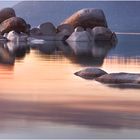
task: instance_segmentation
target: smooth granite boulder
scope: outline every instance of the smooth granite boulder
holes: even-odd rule
[[[44,35],[48,35],[52,36],[56,35],[56,29],[54,25],[50,22],[44,22],[46,23],[41,23],[43,24],[39,25],[39,28],[42,34]]]
[[[73,73],[77,76],[79,76],[85,79],[94,79],[103,75],[108,74],[106,72],[98,68],[90,67],[92,68],[87,68],[83,70],[79,71],[75,73]]]
[[[85,31],[80,31],[82,32],[73,32],[71,35],[66,41],[70,41],[79,42],[90,42],[91,40],[91,34],[90,36],[89,32]]]
[[[113,41],[114,40],[115,41],[117,37],[116,38],[115,33],[113,33],[110,29],[103,27],[99,26],[101,27],[98,26],[92,29],[92,34],[95,41]]]
[[[10,31],[7,36],[7,38],[9,41],[18,42],[26,42],[28,37],[28,36],[24,34],[20,34],[14,31]]]
[[[105,83],[115,84],[126,83],[133,83],[140,84],[140,74],[138,73],[139,74],[131,73],[109,73],[111,74],[106,74],[97,78],[96,77],[96,81],[102,82]]]
[[[86,9],[82,9],[78,11],[68,18],[63,22],[61,23],[64,24],[69,24],[73,26],[75,29],[78,26],[80,26],[84,28],[84,29],[89,28],[93,28],[97,26],[100,26],[107,27],[107,23],[104,13],[101,9],[85,8]]]
[[[0,30],[1,34],[7,33],[13,30],[19,33],[21,32],[28,33],[29,32],[28,28],[29,29],[24,19],[23,19],[19,17],[12,17],[4,21],[0,24]]]
[[[5,8],[1,10],[0,11],[0,23],[4,21],[9,18],[14,17],[16,16],[15,12],[13,8]]]

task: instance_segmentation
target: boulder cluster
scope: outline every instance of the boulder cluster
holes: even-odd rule
[[[47,22],[43,23],[36,27],[31,27],[31,25],[27,23],[26,22],[23,18],[19,17],[17,17],[15,12],[14,9],[10,8],[5,8],[0,11],[0,32],[1,38],[5,38],[11,41],[26,41],[31,39],[42,39],[46,41],[63,41],[72,42],[70,41],[79,42],[84,42],[101,41],[105,41],[116,42],[117,38],[114,32],[111,31],[108,27],[106,19],[104,13],[101,9],[92,9],[94,8],[83,9],[78,11],[66,19],[59,25],[56,28],[51,22]]]

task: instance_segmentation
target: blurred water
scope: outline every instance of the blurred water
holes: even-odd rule
[[[46,44],[29,44],[27,43],[17,44],[10,42],[0,44],[0,125],[0,138],[140,138],[140,92],[139,88],[110,87],[94,81],[89,81],[75,76],[73,73],[86,67],[93,66],[101,68],[108,72],[127,72],[140,73],[140,36],[130,35],[118,35],[119,42],[116,46],[107,42],[89,43],[72,43],[68,44],[64,42],[46,42]]]

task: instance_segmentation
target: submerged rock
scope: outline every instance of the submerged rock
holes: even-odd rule
[[[56,29],[54,25],[50,22],[44,22],[46,23],[41,23],[43,24],[39,25],[39,28],[42,34],[45,35],[52,35],[50,36],[56,35]]]
[[[108,74],[106,72],[98,68],[96,68],[90,67],[92,68],[87,68],[83,70],[79,71],[75,73],[73,73],[77,76],[79,76],[86,79],[94,79],[103,75]]]
[[[92,34],[95,41],[112,41],[115,40],[113,41],[117,40],[115,34],[114,36],[115,32],[114,34],[110,29],[103,27],[96,27],[92,29]]]
[[[75,29],[78,26],[80,26],[84,28],[84,29],[89,28],[93,28],[97,26],[100,26],[107,27],[107,24],[105,16],[103,11],[100,9],[86,8],[88,9],[82,9],[78,11],[64,21],[62,24],[69,24],[73,26]]]
[[[23,19],[19,17],[12,17],[4,21],[0,24],[0,30],[1,34],[7,33],[13,30],[17,32],[21,32],[28,33],[28,27],[24,19]]]
[[[0,23],[4,21],[9,18],[14,17],[16,16],[15,12],[13,8],[5,8],[1,10],[0,11]]]
[[[97,81],[105,83],[117,84],[124,83],[133,83],[140,84],[140,74],[130,73],[109,73],[111,74],[106,74],[97,78],[96,77],[96,81]]]

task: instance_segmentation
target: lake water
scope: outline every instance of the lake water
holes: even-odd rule
[[[118,35],[118,44],[114,47],[108,43],[94,44],[94,45],[83,43],[73,44],[75,43],[68,44],[61,42],[49,42],[45,45],[29,45],[25,50],[23,43],[21,48],[14,53],[10,50],[12,45],[17,45],[11,43],[5,44],[1,44],[0,50],[0,62],[1,60],[0,69],[0,138],[140,138],[140,88],[112,87],[90,80],[83,79],[74,75],[75,72],[89,66],[98,67],[108,72],[127,72],[140,73],[140,36],[136,35]]]

